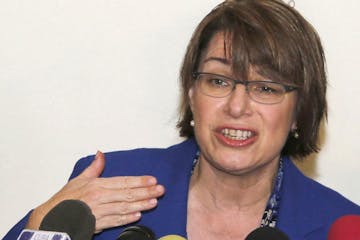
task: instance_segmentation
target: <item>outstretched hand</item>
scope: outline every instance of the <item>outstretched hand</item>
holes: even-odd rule
[[[163,186],[158,184],[156,178],[151,176],[123,176],[107,178],[99,178],[105,166],[105,158],[104,154],[98,151],[93,162],[78,176],[70,181],[58,192],[54,196],[34,210],[30,217],[26,227],[30,229],[38,229],[43,218],[50,210],[63,200],[71,199],[80,200],[84,202],[91,208],[92,212],[96,219],[95,234],[109,228],[124,225],[139,220],[141,216],[141,211],[152,209],[157,205],[157,198],[163,195],[165,190]]]

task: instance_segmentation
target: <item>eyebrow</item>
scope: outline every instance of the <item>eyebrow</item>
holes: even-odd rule
[[[216,61],[226,65],[231,65],[231,64],[230,60],[225,58],[219,57],[208,57],[210,58],[206,58],[203,62],[204,63],[211,61]]]

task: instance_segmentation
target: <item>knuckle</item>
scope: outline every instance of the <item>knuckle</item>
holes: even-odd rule
[[[149,202],[145,200],[140,202],[140,207],[143,209],[147,208],[149,206]]]
[[[118,207],[119,212],[124,213],[125,213],[125,214],[130,212],[131,210],[130,204],[125,202],[121,202],[120,204],[119,202],[119,209]]]
[[[134,194],[132,190],[133,189],[127,188],[123,190],[124,192],[125,201],[129,202],[133,201],[135,197],[134,198]]]
[[[157,193],[157,186],[153,186],[153,187],[147,189],[147,194],[153,196],[155,196]]]
[[[124,180],[124,187],[127,188],[129,186],[130,182],[130,178],[128,177],[124,177],[123,182]]]
[[[118,225],[122,225],[127,223],[127,215],[121,215],[117,217],[116,220],[116,224]]]
[[[155,206],[156,205],[148,200],[144,200],[145,201],[141,201],[139,204],[139,210],[147,210]]]

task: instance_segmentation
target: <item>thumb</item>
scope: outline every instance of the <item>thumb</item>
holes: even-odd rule
[[[81,176],[89,178],[98,178],[103,171],[105,166],[105,156],[102,152],[98,151],[96,152],[95,158],[92,162],[81,174]]]

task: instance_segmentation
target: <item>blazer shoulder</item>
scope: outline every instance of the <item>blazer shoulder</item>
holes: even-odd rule
[[[346,214],[355,211],[355,213],[360,214],[360,206],[351,201],[338,192],[320,183],[313,179],[306,176],[289,160],[287,164],[288,175],[285,179],[285,186],[294,197],[298,199],[298,202],[302,203],[304,208],[309,209],[315,208],[317,213],[323,211],[323,214],[330,213],[337,213],[337,212]]]
[[[360,214],[360,207],[336,191],[304,175],[294,164],[290,159],[286,159],[285,165],[280,212],[280,216],[279,216],[281,228],[287,232],[291,236],[296,240],[296,236],[304,236],[315,231],[325,236],[332,223],[338,218],[345,215],[354,214]]]
[[[124,171],[137,168],[140,175],[142,169],[147,168],[147,169],[154,164],[165,167],[172,164],[179,164],[196,153],[197,149],[197,145],[194,139],[190,138],[180,143],[164,148],[139,148],[127,150],[122,150],[110,152],[106,152],[105,155],[106,163],[103,176],[110,176],[119,174],[118,168]],[[78,160],[75,165],[72,173],[70,179],[75,177],[81,173],[85,168],[89,166],[94,159],[95,155],[89,155]],[[136,174],[131,171],[127,174]],[[182,161],[178,161],[180,158]]]

